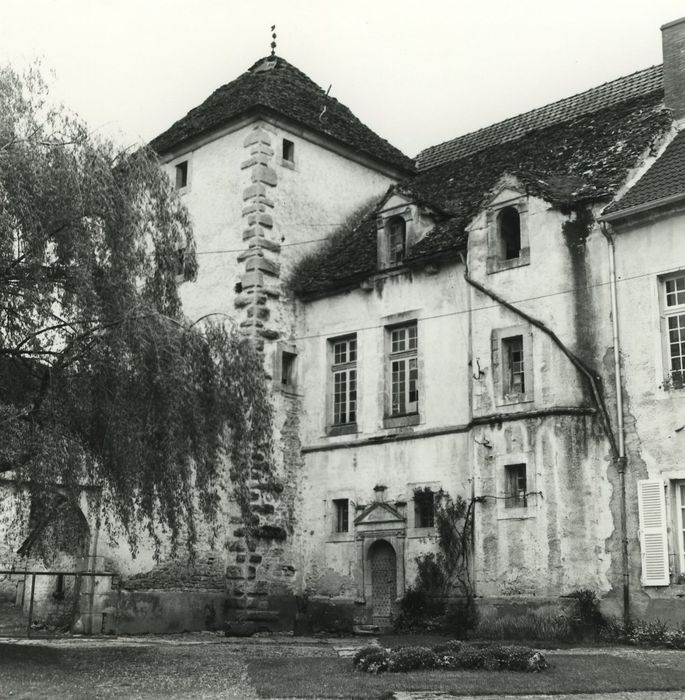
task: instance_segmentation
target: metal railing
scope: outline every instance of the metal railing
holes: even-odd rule
[[[30,596],[28,604],[28,612],[25,624],[25,633],[27,638],[39,636],[51,636],[46,632],[36,635],[37,629],[33,629],[36,598],[36,578],[41,576],[62,577],[57,579],[62,588],[56,590],[42,601],[41,606],[44,610],[59,609],[58,601],[66,598],[72,602],[70,614],[67,615],[69,631],[73,631],[78,619],[85,617],[90,620],[91,628],[83,631],[90,633],[96,632],[92,629],[96,578],[115,578],[119,575],[112,572],[98,571],[38,570],[8,569],[0,571],[0,576],[9,576],[11,580],[16,577],[22,585],[21,601],[18,594],[15,599],[15,606],[20,609],[22,617],[25,613],[26,603],[27,584],[30,576]],[[74,583],[70,592],[63,586],[66,577],[74,577]],[[84,578],[90,581],[89,590],[84,592],[82,584]],[[3,633],[0,628],[0,637],[11,636]],[[20,630],[15,630],[14,637]]]

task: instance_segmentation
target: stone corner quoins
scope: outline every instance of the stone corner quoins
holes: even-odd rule
[[[277,173],[270,165],[275,153],[271,146],[273,134],[261,124],[257,124],[246,136],[243,143],[247,157],[241,164],[241,169],[249,172],[250,184],[243,189],[242,196],[243,203],[242,214],[244,225],[242,237],[247,248],[238,255],[237,261],[245,266],[240,278],[240,290],[234,301],[234,306],[242,312],[241,329],[247,334],[260,339],[259,346],[263,348],[263,341],[277,339],[281,335],[277,329],[269,327],[272,310],[270,306],[279,297],[280,265],[279,261],[281,246],[274,238],[274,202],[268,195],[270,190],[277,186]]]

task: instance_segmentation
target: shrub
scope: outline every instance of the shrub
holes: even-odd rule
[[[571,593],[568,597],[576,599],[577,603],[576,610],[576,615],[571,618],[571,633],[576,637],[584,637],[591,633],[597,636],[606,623],[605,619],[600,610],[599,605],[599,600],[596,594],[591,589],[581,589]]]
[[[600,633],[600,637],[604,642],[634,645],[643,645],[662,646],[677,649],[685,649],[685,622],[677,629],[668,629],[665,623],[659,620],[653,621],[635,620],[626,625],[621,620],[609,619],[605,623]]]
[[[479,619],[479,612],[476,604],[474,598],[464,598],[448,605],[444,617],[444,629],[451,634],[453,634],[459,639],[466,639],[471,631],[477,627]]]
[[[353,658],[353,664],[356,669],[360,671],[377,674],[388,670],[389,655],[389,651],[379,646],[372,645],[363,648],[356,652]]]
[[[402,598],[399,605],[400,611],[393,621],[394,628],[399,631],[429,630],[429,631],[442,629],[443,625],[441,618],[444,612],[444,604],[440,601],[433,598],[424,590],[417,588],[409,588]]]
[[[395,649],[391,650],[389,657],[388,670],[392,672],[399,672],[428,669],[432,669],[438,667],[438,658],[435,652],[429,648],[425,647],[400,647]]]
[[[355,654],[353,664],[358,670],[371,673],[392,672],[402,672],[437,668],[453,670],[467,670],[480,669],[493,671],[498,670],[508,670],[526,672],[539,672],[549,667],[542,653],[526,647],[513,645],[508,646],[489,643],[467,644],[454,640],[436,646],[432,649],[425,647],[400,647],[390,650],[375,646],[364,647]]]
[[[464,645],[462,641],[454,639],[440,644],[433,647],[433,651],[437,654],[451,654],[453,655],[458,654],[461,649]]]

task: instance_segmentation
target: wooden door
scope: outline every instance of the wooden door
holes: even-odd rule
[[[397,593],[396,564],[396,556],[393,548],[388,542],[380,541],[372,545],[370,552],[372,588],[372,599],[374,624],[385,626],[390,625],[390,618]]]

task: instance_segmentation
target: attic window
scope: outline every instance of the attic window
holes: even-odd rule
[[[519,213],[515,207],[509,206],[500,211],[498,217],[498,230],[502,248],[502,259],[509,260],[519,258],[521,253],[521,226]]]
[[[188,183],[188,161],[184,161],[175,165],[175,186],[177,190],[179,190],[186,187]]]
[[[282,157],[283,161],[290,163],[294,163],[294,143],[287,139],[283,139],[282,144]]]
[[[401,265],[406,256],[406,224],[403,218],[397,216],[390,219],[387,225],[388,237],[388,261],[390,266]]]

